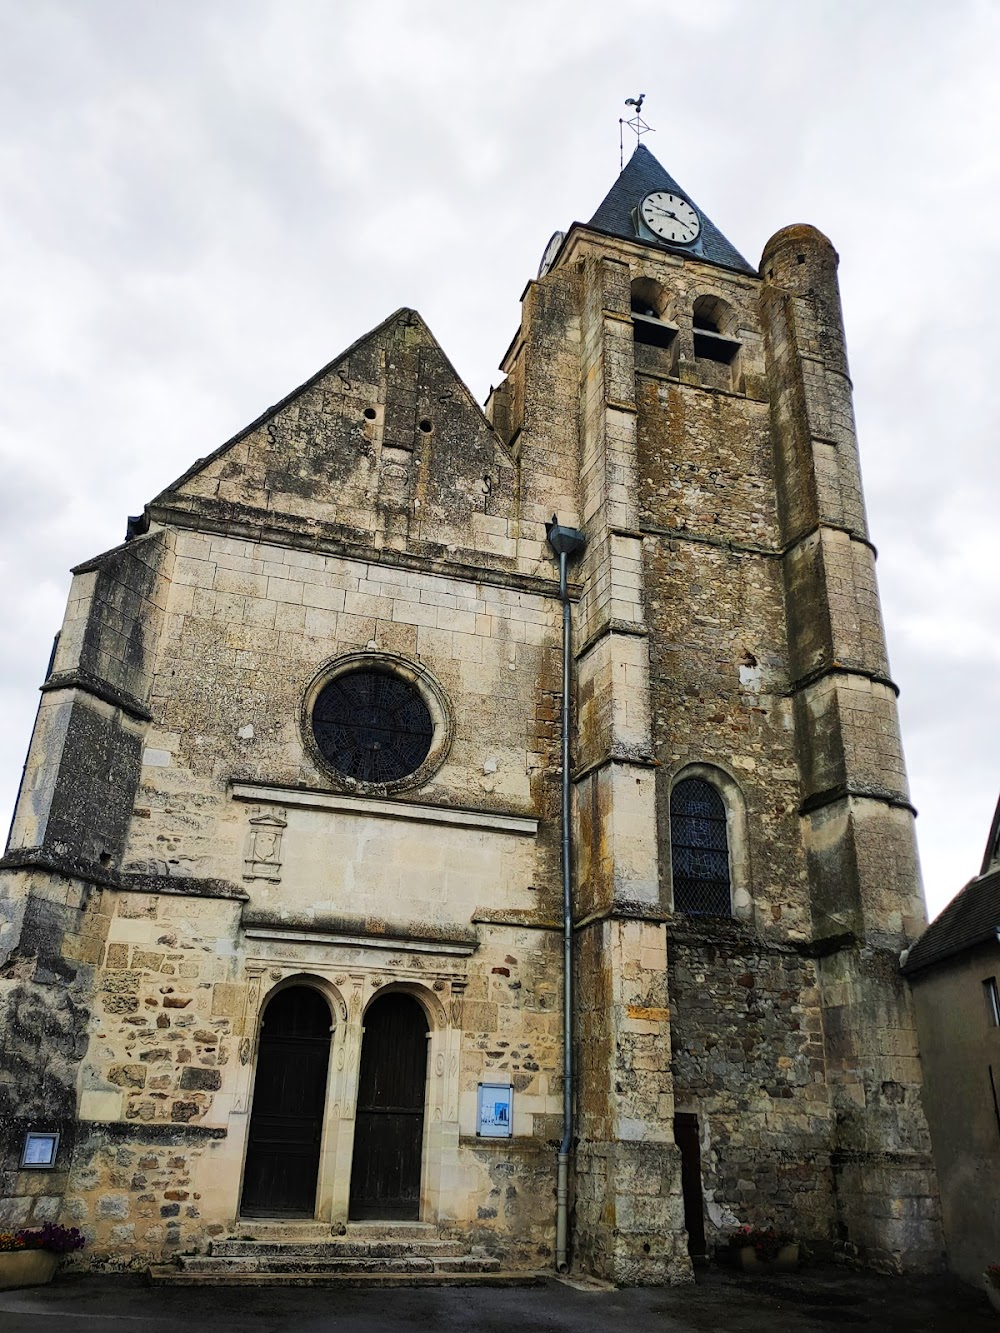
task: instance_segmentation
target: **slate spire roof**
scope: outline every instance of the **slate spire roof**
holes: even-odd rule
[[[696,243],[689,246],[671,246],[659,241],[647,241],[675,252],[691,254],[702,260],[755,276],[756,270],[738,252],[684,189],[676,183],[648,149],[639,145],[587,226],[612,235],[634,239],[638,238],[632,212],[645,196],[656,190],[665,190],[683,197],[697,210],[701,220],[701,233]]]

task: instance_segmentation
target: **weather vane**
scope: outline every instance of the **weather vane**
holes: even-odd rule
[[[623,118],[619,117],[620,137],[620,171],[624,165],[623,142],[623,132],[625,124],[632,129],[636,136],[637,148],[644,133],[655,132],[644,120],[641,115],[641,109],[645,96],[643,92],[636,98],[629,98],[625,100],[625,106],[634,108],[635,112],[634,116],[627,121]]]

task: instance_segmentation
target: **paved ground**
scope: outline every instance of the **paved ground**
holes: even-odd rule
[[[151,1289],[137,1278],[67,1277],[49,1287],[0,1293],[0,1333],[234,1333],[466,1333],[799,1333],[868,1328],[906,1333],[996,1333],[997,1322],[984,1294],[953,1280],[886,1279],[834,1269],[813,1269],[790,1275],[755,1279],[712,1269],[694,1287],[634,1290],[581,1290],[551,1279],[536,1288],[494,1289],[451,1288],[368,1291],[325,1289]]]

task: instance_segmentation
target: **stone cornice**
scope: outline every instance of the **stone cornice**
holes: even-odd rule
[[[134,696],[85,671],[75,670],[52,674],[39,688],[42,693],[70,690],[78,690],[125,712],[136,721],[147,722],[152,721],[152,712]]]
[[[808,796],[799,805],[799,814],[804,815],[849,798],[872,800],[893,807],[908,810],[914,817],[918,813],[905,794],[894,790],[855,782],[842,782]]]
[[[552,578],[474,563],[472,551],[453,557],[438,550],[420,554],[376,547],[365,542],[360,531],[355,535],[318,523],[307,529],[291,520],[283,521],[282,516],[199,497],[194,505],[181,504],[175,496],[172,503],[156,502],[148,510],[153,521],[174,527],[333,556],[373,565],[381,565],[521,591],[548,598],[559,599],[559,581],[555,574]],[[569,583],[570,600],[578,600],[581,593],[580,584]]]
[[[382,799],[314,789],[235,781],[230,782],[230,792],[233,799],[239,801],[333,811],[362,817],[367,816],[490,830],[501,833],[533,836],[537,834],[539,819],[533,816],[450,805],[441,806],[394,799]]]
[[[250,924],[244,923],[243,933],[247,941],[268,942],[278,945],[291,944],[317,947],[326,950],[332,946],[359,947],[396,952],[415,952],[426,954],[470,957],[479,947],[478,939],[465,939],[412,936],[397,932],[393,934],[370,931],[330,931],[273,925],[265,923]]]

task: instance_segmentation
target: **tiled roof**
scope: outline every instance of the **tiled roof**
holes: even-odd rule
[[[757,272],[739,253],[715,226],[685,190],[680,187],[646,148],[640,145],[587,225],[605,233],[635,239],[636,231],[632,217],[633,211],[645,196],[656,190],[665,190],[683,197],[697,210],[701,220],[701,232],[697,242],[690,246],[671,246],[659,241],[646,243],[660,245],[677,253],[691,254],[702,260],[750,274]]]
[[[977,945],[996,939],[1000,928],[1000,866],[969,882],[929,926],[908,952],[902,971],[909,976]]]

